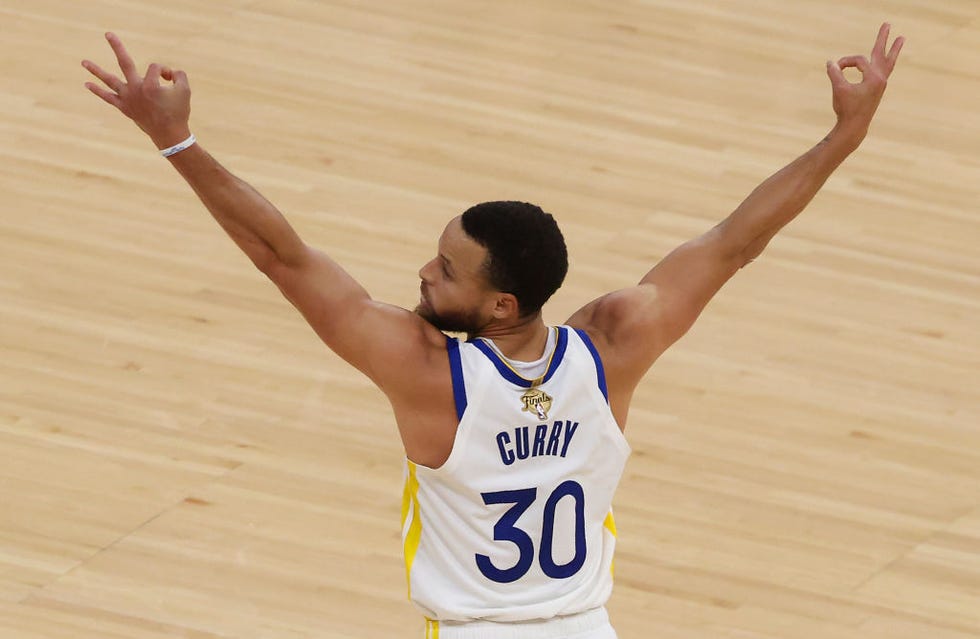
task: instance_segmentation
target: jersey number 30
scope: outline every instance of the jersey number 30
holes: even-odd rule
[[[571,479],[559,485],[548,498],[543,511],[542,536],[537,559],[544,574],[553,579],[565,579],[577,573],[586,561],[586,546],[583,487]],[[476,563],[481,573],[490,580],[500,583],[511,583],[523,577],[531,568],[535,554],[534,543],[529,534],[515,525],[524,512],[533,504],[537,496],[537,488],[481,493],[485,505],[500,504],[514,504],[496,523],[493,530],[495,541],[505,541],[515,544],[519,550],[519,558],[515,565],[506,569],[501,569],[494,565],[487,555],[475,554]],[[575,555],[569,562],[560,565],[555,563],[553,549],[555,514],[558,502],[565,497],[570,497],[574,500],[575,516]]]

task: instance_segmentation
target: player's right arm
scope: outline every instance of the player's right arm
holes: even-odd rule
[[[602,296],[573,315],[567,323],[590,334],[605,363],[610,406],[623,426],[632,391],[655,360],[691,327],[711,299],[736,272],[759,256],[776,233],[801,213],[832,173],[859,146],[866,135],[904,41],[898,37],[886,53],[890,25],[884,24],[880,29],[869,60],[863,56],[849,56],[827,65],[837,122],[830,134],[808,151],[761,183],[730,215],[706,233],[676,248],[642,278],[638,285]],[[851,83],[843,75],[842,69],[855,66],[862,74],[861,82]]]
[[[305,244],[281,213],[257,191],[223,167],[199,144],[195,144],[169,157],[170,162],[194,190],[216,220],[261,272],[265,273],[304,316],[326,345],[368,376],[391,397],[397,409],[407,404],[398,398],[431,395],[432,389],[424,386],[432,377],[448,379],[444,335],[411,311],[374,301],[363,287],[329,256]],[[185,73],[152,63],[142,78],[120,40],[114,34],[106,34],[124,77],[120,78],[86,59],[82,65],[105,84],[86,83],[88,89],[134,121],[161,150],[189,138],[190,90]],[[419,375],[425,369],[441,371],[444,366],[445,376]]]

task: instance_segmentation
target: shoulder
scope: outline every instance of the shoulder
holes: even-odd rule
[[[591,342],[604,372],[610,405],[620,424],[624,425],[629,402],[636,386],[650,367],[670,343],[665,339],[662,324],[664,320],[663,300],[654,284],[642,284],[609,293],[593,301],[570,318],[567,323],[572,328],[584,332]]]
[[[416,463],[435,469],[444,463],[452,449],[459,417],[460,388],[456,387],[453,361],[461,349],[458,340],[449,337],[420,318],[410,331],[391,332],[378,336],[379,346],[385,353],[385,357],[373,359],[376,363],[367,374],[386,395],[391,405],[407,458]],[[392,307],[387,312],[412,312]]]
[[[663,301],[656,284],[642,284],[614,291],[598,298],[570,317],[567,324],[571,327],[585,332],[604,356],[620,350],[634,352],[640,348],[653,348],[656,344],[656,324],[663,319],[662,307]]]
[[[397,393],[402,389],[412,392],[418,384],[435,382],[449,384],[448,376],[437,373],[448,373],[447,345],[455,342],[416,314],[406,309],[372,300],[360,318],[363,330],[369,332],[370,337],[365,341],[373,355],[366,358],[371,364],[365,372],[386,393]]]

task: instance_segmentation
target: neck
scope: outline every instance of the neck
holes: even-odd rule
[[[540,312],[509,324],[496,326],[492,324],[485,327],[473,334],[469,334],[468,338],[481,337],[491,339],[503,355],[508,358],[520,361],[533,361],[543,356],[548,336],[548,328],[544,323]]]

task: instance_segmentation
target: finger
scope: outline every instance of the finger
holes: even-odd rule
[[[121,79],[114,75],[104,70],[96,64],[88,60],[82,60],[82,66],[99,79],[107,86],[114,91],[118,92],[124,85]]]
[[[864,55],[853,55],[841,58],[838,62],[838,66],[842,69],[849,68],[857,68],[864,74],[871,70],[871,63]]]
[[[162,79],[169,82],[173,82],[173,70],[169,67],[165,66],[161,68],[160,75]]]
[[[886,22],[881,25],[875,44],[872,50],[872,60],[877,61],[885,58],[885,50],[890,30],[890,24]]]
[[[893,42],[886,59],[888,73],[890,74],[896,63],[905,41],[905,38],[900,36]]]
[[[135,83],[140,79],[134,63],[120,39],[114,33],[107,33],[106,37],[117,58],[118,63],[128,83]]]
[[[122,106],[121,99],[115,93],[108,91],[92,82],[86,82],[85,87],[101,99],[113,106],[121,110]]]
[[[148,67],[143,86],[159,87],[162,69],[160,64],[155,63],[151,63]]]

